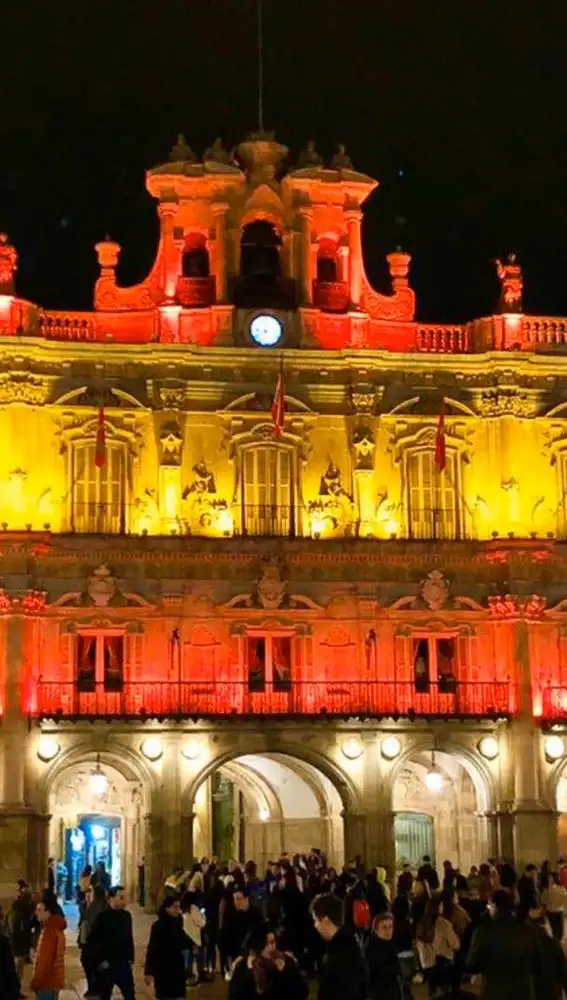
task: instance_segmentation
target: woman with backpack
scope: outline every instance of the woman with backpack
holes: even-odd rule
[[[425,911],[416,929],[416,943],[424,978],[428,985],[430,997],[444,995],[450,991],[454,958],[460,947],[460,940],[450,921],[443,916],[441,897],[433,897],[427,904]]]

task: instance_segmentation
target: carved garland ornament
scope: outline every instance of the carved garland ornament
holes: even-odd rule
[[[14,372],[0,374],[0,405],[22,402],[33,405],[42,405],[46,403],[49,396],[50,387],[48,382],[44,379],[25,372]]]

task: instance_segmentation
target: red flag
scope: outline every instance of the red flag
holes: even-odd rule
[[[443,472],[446,466],[446,454],[445,431],[445,421],[444,400],[442,399],[435,441],[435,463],[439,472]]]
[[[273,434],[275,438],[279,438],[283,432],[285,419],[285,404],[283,378],[283,373],[280,372],[272,406],[272,418],[274,423]]]
[[[95,465],[99,468],[105,467],[106,461],[106,434],[104,409],[102,406],[99,411],[98,420],[95,449]]]

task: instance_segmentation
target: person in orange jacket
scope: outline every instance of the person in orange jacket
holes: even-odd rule
[[[36,908],[36,914],[41,927],[41,931],[35,957],[34,969],[31,981],[30,988],[37,994],[37,1000],[56,1000],[58,992],[63,989],[65,977],[65,935],[66,921],[63,915],[55,897],[52,893],[46,892]]]

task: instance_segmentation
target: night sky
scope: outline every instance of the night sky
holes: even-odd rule
[[[459,321],[492,312],[499,293],[492,258],[515,250],[525,269],[525,311],[567,316],[567,2],[553,0],[265,0],[265,123],[296,156],[307,139],[314,138],[321,154],[331,154],[336,143],[344,141],[356,167],[382,182],[368,206],[364,231],[366,265],[371,280],[386,291],[384,254],[399,244],[413,253],[412,282],[418,294],[418,316],[424,320]],[[165,161],[178,131],[199,154],[220,134],[232,146],[256,126],[255,0],[13,0],[2,12],[0,203],[0,228],[7,231],[20,252],[18,293],[51,308],[90,308],[96,271],[93,244],[107,232],[123,245],[120,282],[141,281],[152,262],[157,232],[155,208],[144,187],[144,169]]]

